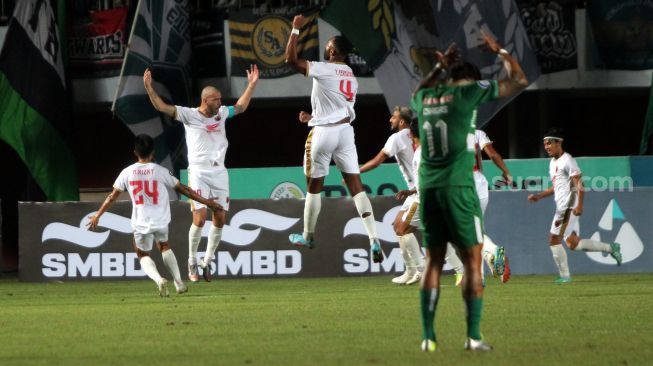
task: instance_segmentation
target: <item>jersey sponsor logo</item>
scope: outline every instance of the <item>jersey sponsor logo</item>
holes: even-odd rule
[[[215,132],[219,131],[219,129],[220,123],[216,123],[214,124],[210,124],[205,126],[207,131],[210,132]]]
[[[423,115],[426,116],[435,115],[439,115],[448,113],[448,106],[446,105],[441,105],[443,106],[433,107],[427,107],[423,108]]]
[[[446,96],[438,97],[424,97],[422,101],[423,105],[437,105],[441,104],[450,103],[454,100],[454,96],[452,95],[444,95]]]
[[[622,263],[630,262],[638,258],[644,252],[644,244],[632,225],[627,221],[623,212],[616,199],[612,199],[608,204],[598,223],[598,228],[591,237],[592,240],[607,242],[615,242],[620,244],[623,261]],[[586,255],[594,261],[605,264],[616,265],[613,258],[606,253],[598,252],[587,252]],[[618,232],[615,236],[613,231],[619,226]]]
[[[275,187],[270,194],[270,199],[293,198],[304,198],[305,196],[303,191],[297,184],[290,182],[282,182]]]
[[[285,18],[277,16],[267,16],[256,23],[254,27],[252,41],[252,47],[257,58],[268,67],[278,67],[284,64],[285,60],[285,41],[289,38],[291,27],[290,22]]]

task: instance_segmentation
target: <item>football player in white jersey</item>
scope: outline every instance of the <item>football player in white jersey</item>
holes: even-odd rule
[[[609,244],[589,239],[579,239],[579,216],[583,214],[584,190],[580,170],[574,158],[568,153],[564,152],[562,145],[563,135],[561,130],[553,128],[545,134],[543,141],[544,147],[548,155],[552,157],[549,168],[549,173],[553,186],[544,191],[528,195],[528,201],[536,202],[545,197],[553,195],[556,206],[556,210],[551,225],[549,237],[549,245],[554,261],[559,269],[559,277],[556,278],[555,283],[560,284],[571,282],[571,278],[565,249],[561,244],[563,239],[571,251],[588,251],[609,253],[615,260],[618,266],[622,264],[622,256],[620,250],[620,244],[616,243]]]
[[[187,292],[187,286],[183,283],[176,258],[168,243],[168,225],[171,219],[168,193],[167,188],[175,189],[176,191],[202,203],[214,210],[221,209],[215,201],[206,199],[198,195],[189,187],[182,184],[163,167],[153,162],[154,154],[154,143],[152,137],[145,135],[138,135],[135,139],[134,153],[138,159],[137,163],[131,165],[123,170],[115,181],[112,191],[95,214],[89,217],[90,221],[87,225],[91,230],[95,230],[100,222],[100,217],[118,198],[122,192],[128,191],[132,202],[132,210],[131,223],[133,231],[134,247],[144,272],[157,284],[160,296],[164,297],[168,296],[167,280],[160,275],[154,262],[149,255],[155,241],[162,254],[163,262],[174,279],[174,284],[178,293]]]
[[[202,275],[206,281],[210,281],[212,260],[221,238],[223,227],[226,221],[226,212],[229,208],[229,178],[224,163],[228,144],[225,127],[227,119],[243,112],[247,109],[259,77],[259,71],[255,64],[247,72],[248,86],[234,106],[225,106],[221,104],[221,92],[213,86],[204,87],[201,93],[201,105],[196,108],[168,105],[161,99],[152,86],[152,75],[148,68],[144,74],[144,86],[155,109],[183,123],[188,151],[188,174],[189,186],[201,196],[218,202],[221,208],[212,213],[212,225],[208,233],[207,248],[203,259],[197,263],[197,250],[202,237],[202,230],[207,217],[206,205],[196,201],[191,201],[190,205],[193,216],[193,222],[189,230],[189,245],[188,274],[190,280],[194,282],[199,280],[198,265],[203,269]]]
[[[488,182],[482,171],[482,152],[484,152],[502,172],[502,176],[506,184],[512,184],[512,177],[507,167],[500,154],[493,147],[492,142],[484,131],[477,129],[475,131],[475,161],[473,172],[476,190],[479,198],[482,213],[484,216],[489,200],[489,195]],[[482,255],[493,276],[500,277],[503,283],[508,282],[511,273],[508,258],[505,254],[505,248],[494,243],[491,238],[484,233]],[[461,262],[453,248],[449,245],[444,259],[453,267],[456,273],[456,287],[461,284],[464,270]]]
[[[415,172],[413,168],[414,146],[414,140],[411,136],[411,126],[412,112],[410,108],[396,106],[393,111],[389,120],[391,131],[396,131],[388,139],[381,151],[373,158],[360,167],[361,174],[377,167],[387,159],[391,157],[395,158],[408,187],[408,191],[415,191]],[[418,225],[409,225],[398,225],[413,205],[414,196],[405,192],[397,198],[405,201],[395,219],[393,227],[398,237],[400,249],[405,265],[405,271],[402,275],[392,279],[392,283],[409,285],[419,282],[424,268],[424,259],[418,241],[414,234]],[[413,209],[410,216],[418,217]]]
[[[297,43],[300,32],[306,21],[305,16],[299,15],[293,19],[293,27],[286,49],[286,63],[295,70],[313,79],[313,86],[311,95],[312,113],[300,112],[299,121],[313,127],[305,143],[304,171],[307,178],[308,192],[305,200],[303,233],[291,234],[289,238],[292,244],[309,248],[314,247],[314,232],[321,205],[321,193],[325,177],[328,173],[332,157],[341,172],[369,237],[372,260],[377,263],[383,261],[383,254],[377,235],[372,207],[361,183],[357,152],[354,141],[354,131],[351,125],[355,118],[354,106],[358,84],[352,69],[344,63],[351,46],[342,36],[332,37],[327,43],[325,49],[325,62],[308,61],[297,57]]]

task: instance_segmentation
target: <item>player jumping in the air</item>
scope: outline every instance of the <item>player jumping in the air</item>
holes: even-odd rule
[[[306,140],[304,160],[304,171],[307,178],[308,192],[305,200],[303,233],[291,234],[289,238],[292,244],[309,248],[315,247],[314,234],[318,216],[321,208],[321,193],[325,177],[328,173],[332,157],[341,172],[369,237],[371,255],[374,262],[382,262],[383,254],[377,235],[376,226],[371,203],[363,188],[360,177],[357,152],[354,140],[354,130],[351,124],[355,118],[354,107],[358,85],[351,68],[344,62],[351,48],[348,42],[341,36],[332,37],[326,44],[324,57],[327,62],[308,61],[297,57],[297,43],[301,28],[305,25],[305,16],[299,15],[293,18],[293,27],[286,49],[286,63],[297,71],[314,79],[311,96],[312,113],[300,112],[299,121],[313,127]]]

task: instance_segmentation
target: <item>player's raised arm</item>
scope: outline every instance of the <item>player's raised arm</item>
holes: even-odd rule
[[[116,201],[121,193],[121,191],[114,187],[113,190],[107,197],[95,215],[89,217],[90,221],[87,223],[87,227],[91,230],[95,230],[99,222],[100,216],[110,208],[112,204]]]
[[[248,85],[246,89],[238,100],[234,106],[234,111],[236,115],[243,112],[247,109],[259,78],[259,71],[257,65],[253,64],[247,72]]]
[[[300,30],[304,25],[307,19],[302,15],[296,15],[293,20],[293,28],[289,37],[288,43],[286,48],[285,57],[285,63],[296,71],[305,75],[307,74],[307,70],[308,64],[306,60],[298,58],[297,49],[297,43],[299,36]]]
[[[495,53],[502,59],[504,68],[505,68],[508,76],[504,79],[499,81],[499,97],[506,97],[515,94],[528,86],[528,81],[519,63],[504,49],[500,45],[493,37],[482,31],[480,32],[487,49]]]
[[[176,110],[174,106],[165,103],[155,91],[152,85],[152,77],[151,72],[149,68],[145,70],[143,78],[145,89],[149,97],[152,104],[157,111],[164,113],[173,118],[175,118],[175,114]]]

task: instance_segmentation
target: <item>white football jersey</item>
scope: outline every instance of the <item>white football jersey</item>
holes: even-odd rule
[[[224,162],[228,144],[225,127],[225,123],[227,119],[233,116],[233,107],[222,106],[218,109],[218,113],[212,117],[206,117],[199,112],[197,108],[191,108],[179,106],[175,106],[176,112],[176,119],[183,123],[188,153],[188,159],[189,165],[199,164],[200,165],[217,162],[219,166],[224,167]]]
[[[179,181],[166,169],[155,163],[135,163],[123,170],[114,183],[113,187],[121,191],[127,191],[131,197],[132,203],[132,209],[131,224],[134,231],[143,234],[148,234],[159,229],[166,228],[171,220],[169,198],[167,188],[174,188]]]
[[[415,188],[415,175],[412,168],[412,164],[414,153],[413,145],[409,128],[405,128],[392,134],[388,139],[382,150],[388,156],[394,156],[397,161],[401,172],[406,182],[409,190]]]
[[[417,192],[415,196],[415,201],[419,202],[419,167],[421,160],[421,146],[422,145],[418,146],[414,152],[414,155],[412,163],[413,172],[415,180],[415,188],[417,188]]]
[[[477,129],[475,131],[475,158],[474,171],[473,175],[477,192],[479,198],[485,198],[489,196],[488,182],[486,178],[482,172],[482,153],[485,146],[492,143],[492,142],[484,131]]]
[[[554,197],[557,209],[562,210],[575,207],[577,203],[577,195],[572,189],[573,182],[571,181],[571,177],[582,174],[575,160],[570,154],[565,152],[558,159],[552,158],[550,162],[549,171],[554,190]]]
[[[358,84],[351,68],[343,63],[334,63],[307,61],[307,76],[312,77],[313,83],[311,96],[312,112],[312,118],[308,123],[309,126],[315,126],[336,123],[348,117],[350,122],[354,122],[355,116],[354,106],[358,88]]]

